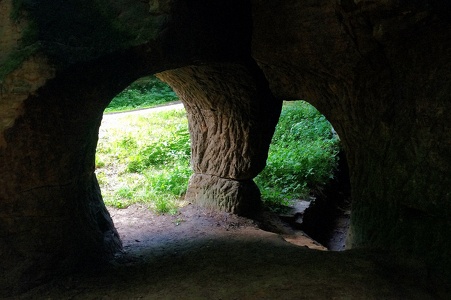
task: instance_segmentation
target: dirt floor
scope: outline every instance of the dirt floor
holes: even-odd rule
[[[441,299],[447,299],[447,291],[436,288],[423,264],[406,259],[390,257],[381,253],[359,250],[335,252],[328,251],[300,233],[276,234],[259,229],[255,221],[225,213],[215,213],[190,205],[184,206],[177,215],[156,215],[144,206],[135,205],[125,209],[109,209],[124,245],[124,253],[108,265],[99,269],[84,270],[80,273],[55,279],[51,282],[12,299]]]

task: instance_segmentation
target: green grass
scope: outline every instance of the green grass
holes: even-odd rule
[[[330,124],[323,115],[318,112],[314,107],[303,101],[285,102],[270,148],[266,168],[254,179],[260,188],[264,202],[269,205],[287,205],[291,199],[306,198],[312,189],[319,188],[330,180],[337,165],[337,156],[339,149],[339,142],[338,137],[332,134]]]
[[[184,108],[143,115],[132,115],[120,117],[119,122],[102,127],[96,154],[96,173],[101,187],[104,200],[107,205],[123,208],[135,203],[144,203],[159,213],[173,213],[177,210],[178,201],[186,191],[187,183],[192,172],[189,164],[190,152],[190,144],[187,120]]]
[[[105,110],[105,112],[117,112],[138,109],[153,107],[165,103],[178,100],[177,96],[169,86],[154,76],[150,76],[148,77],[144,77],[136,81],[123,91],[116,96]]]
[[[168,111],[137,115],[121,116],[119,121],[101,128],[96,157],[97,178],[101,187],[104,200],[107,205],[123,208],[135,203],[145,204],[159,213],[175,213],[186,190],[189,178],[193,174],[189,164],[190,152],[190,144],[186,112],[182,108]],[[288,204],[290,200],[307,196],[312,188],[318,188],[330,180],[337,163],[336,155],[339,150],[339,141],[331,132],[331,125],[314,107],[303,101],[285,102],[270,149],[267,166],[255,180],[261,190],[263,200],[269,207]],[[131,101],[131,105],[125,104],[124,96],[114,100],[108,109],[117,110],[148,106],[148,97],[143,96]],[[146,94],[144,89],[138,91],[134,88],[139,87],[139,82],[120,94]],[[164,91],[157,92],[162,95],[170,88],[166,86]],[[165,102],[173,100],[171,95]],[[166,85],[160,81],[159,85]]]

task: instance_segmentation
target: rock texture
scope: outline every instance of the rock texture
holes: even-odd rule
[[[158,76],[172,85],[184,103],[188,116],[192,147],[191,162],[195,173],[189,183],[186,199],[206,206],[240,214],[249,214],[258,209],[260,201],[260,192],[252,180],[265,166],[269,146],[281,109],[281,102],[274,99],[260,70],[254,65],[247,66],[240,64],[210,64],[206,66],[193,66],[162,72]]]
[[[269,144],[283,99],[305,99],[314,105],[331,121],[343,142],[350,168],[353,204],[350,247],[383,248],[424,257],[432,271],[440,270],[449,275],[451,238],[451,176],[451,120],[447,114],[451,109],[451,42],[450,5],[448,0],[403,0],[278,1],[251,0],[185,1],[171,0],[151,1],[111,0],[29,1],[2,0],[0,7],[0,286],[10,289],[25,288],[37,283],[55,270],[68,270],[87,261],[108,259],[121,249],[120,241],[102,201],[94,173],[94,159],[99,126],[103,110],[117,93],[142,76],[156,73],[176,89],[187,109],[193,146],[192,162],[195,173],[190,183],[188,197],[204,205],[244,214],[259,206],[258,191],[252,180],[264,166]]]
[[[450,246],[451,178],[451,122],[447,113],[451,110],[451,76],[451,42],[450,3],[445,1],[284,1],[283,5],[273,2],[255,0],[253,14],[254,26],[253,55],[265,73],[276,98],[305,99],[317,107],[332,123],[342,141],[350,168],[353,202],[352,206],[350,247],[378,247],[422,255],[433,264],[451,266],[449,251]]]
[[[121,242],[103,202],[94,172],[94,160],[99,128],[103,110],[114,96],[137,78],[147,67],[139,53],[147,52],[145,48],[131,47],[132,41],[110,40],[116,48],[107,47],[95,37],[96,33],[108,35],[105,18],[93,18],[92,13],[104,14],[98,11],[85,11],[93,7],[80,5],[75,10],[76,1],[69,1],[67,10],[61,10],[59,4],[47,2],[38,3],[32,2],[1,1],[0,39],[2,47],[0,51],[0,217],[0,282],[3,289],[17,290],[27,288],[40,282],[57,270],[71,270],[83,264],[108,260],[121,250]],[[93,29],[91,38],[77,26],[80,22]],[[154,68],[159,64],[148,63]]]

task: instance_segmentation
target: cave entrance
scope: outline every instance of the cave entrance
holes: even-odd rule
[[[189,178],[192,172],[189,164],[190,156],[190,141],[187,118],[184,108],[171,88],[154,76],[147,76],[137,80],[114,98],[106,109],[99,132],[99,139],[96,152],[96,173],[105,204],[110,207],[123,208],[138,203],[147,207],[158,213],[174,213],[180,205],[180,200],[185,192]]]
[[[262,193],[262,198],[269,208],[278,212],[280,218],[296,230],[301,230],[330,250],[339,251],[345,249],[345,242],[349,224],[351,195],[350,190],[349,173],[345,154],[340,142],[338,135],[327,119],[312,105],[304,101],[284,101],[282,112],[271,144],[266,167],[256,179]]]
[[[191,152],[190,137],[186,112],[173,91],[169,86],[152,75],[137,80],[113,99],[107,108],[99,132],[99,139],[96,156],[96,173],[105,204],[116,209],[125,208],[135,204],[146,207],[160,214],[176,213],[178,208],[185,204],[182,199],[187,188],[189,179],[193,172],[189,164]],[[271,207],[292,207],[292,204],[305,199],[312,204],[300,212],[295,210],[290,222],[295,227],[305,232],[330,250],[343,250],[346,233],[349,222],[349,177],[345,156],[340,146],[338,136],[326,118],[311,105],[304,101],[285,101],[284,107],[271,146],[266,169],[254,179],[262,191],[262,199]]]

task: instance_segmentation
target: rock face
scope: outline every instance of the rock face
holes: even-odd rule
[[[255,0],[253,4],[254,28],[253,55],[267,77],[276,98],[291,99],[306,99],[315,106],[330,120],[340,137],[346,152],[350,168],[353,202],[352,206],[350,247],[364,246],[407,250],[450,265],[449,249],[451,201],[450,197],[451,175],[451,122],[447,114],[451,108],[450,94],[451,42],[450,4],[445,1],[418,1],[414,3],[407,1],[284,1],[284,5],[277,5],[273,2]]]
[[[186,195],[187,199],[205,206],[240,214],[248,214],[259,208],[260,200],[260,194],[258,188],[252,180],[265,166],[269,146],[281,108],[281,102],[274,99],[260,70],[254,65],[247,66],[242,64],[211,64],[207,66],[193,66],[162,72],[158,76],[173,86],[183,102],[188,115],[192,145],[191,162],[195,173],[190,180]]]
[[[314,105],[331,121],[343,142],[350,168],[353,204],[350,247],[382,248],[423,256],[432,269],[451,270],[449,250],[451,246],[451,177],[451,121],[447,113],[451,110],[451,40],[450,5],[447,0],[391,1],[266,1],[262,0],[180,1],[176,0],[146,1],[73,0],[61,2],[4,0],[0,2],[0,202],[0,287],[10,289],[28,288],[58,270],[68,270],[84,262],[110,258],[121,249],[121,243],[103,203],[94,173],[94,160],[99,126],[104,108],[117,93],[142,76],[157,73],[175,89],[187,108],[192,142],[192,162],[195,174],[190,181],[187,197],[205,206],[245,214],[257,209],[260,202],[258,189],[252,180],[264,167],[268,148],[283,99],[305,99]]]

